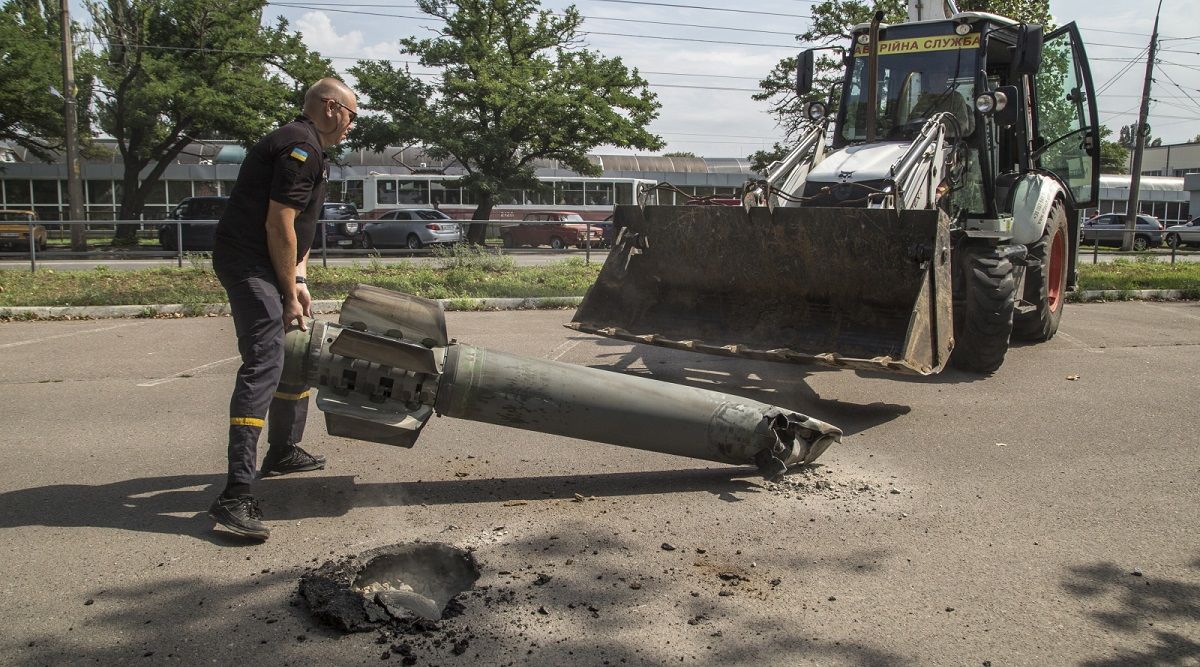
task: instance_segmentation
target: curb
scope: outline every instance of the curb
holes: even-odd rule
[[[0,319],[89,319],[224,316],[229,314],[229,304],[164,304],[158,305],[85,306],[75,307],[0,307]],[[492,311],[557,309],[578,307],[584,297],[539,297],[535,298],[470,298],[437,300],[446,311]],[[1183,290],[1090,290],[1071,293],[1071,302],[1093,302],[1143,300],[1173,301],[1187,299]],[[340,312],[341,301],[332,300],[313,301],[313,314],[330,314]]]
[[[229,304],[177,304],[61,307],[0,307],[0,318],[37,319],[89,319],[222,316],[230,314]],[[487,311],[556,309],[577,307],[584,297],[540,297],[536,298],[509,298],[441,299],[437,300],[446,311]],[[331,300],[313,301],[312,307],[314,315],[340,312],[341,301]]]
[[[1076,302],[1093,302],[1139,300],[1158,300],[1167,301],[1186,300],[1184,290],[1089,290],[1074,293],[1072,299]]]

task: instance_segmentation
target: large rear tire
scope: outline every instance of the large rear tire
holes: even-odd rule
[[[1026,269],[1026,274],[1023,300],[1035,307],[1032,311],[1015,314],[1013,336],[1018,339],[1039,342],[1048,340],[1054,336],[1059,326],[1065,304],[1069,246],[1066,213],[1062,203],[1058,202],[1052,207],[1044,233],[1039,241],[1028,246],[1028,254],[1031,259],[1038,260]]]
[[[959,249],[953,279],[955,345],[950,363],[957,369],[975,373],[990,374],[1002,366],[1012,332],[1015,303],[1015,280],[1012,262],[1002,248],[966,246]]]

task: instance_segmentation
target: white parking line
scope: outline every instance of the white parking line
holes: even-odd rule
[[[547,359],[556,361],[560,359],[584,340],[584,338],[577,338],[566,341],[558,346],[545,356]]]
[[[1077,338],[1061,330],[1059,330],[1056,335],[1077,347],[1096,354],[1102,354],[1106,351],[1102,349],[1098,349],[1085,343]]]
[[[240,360],[240,356],[236,356],[213,362],[189,369],[183,370],[169,376],[138,384],[137,387],[151,387],[163,384],[192,375],[197,372],[236,360]]]
[[[5,349],[40,343],[47,341],[85,334],[101,332],[132,326],[139,326],[144,323],[139,322],[137,323],[126,323],[105,327],[91,329],[81,330],[34,339],[14,342],[10,343],[0,344],[0,349]]]

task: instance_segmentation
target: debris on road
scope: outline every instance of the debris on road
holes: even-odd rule
[[[313,614],[323,622],[345,632],[367,631],[392,622],[435,621],[444,617],[455,596],[471,588],[480,575],[480,570],[471,553],[448,545],[436,543],[418,543],[387,546],[338,561],[330,561],[302,577],[299,590]]]

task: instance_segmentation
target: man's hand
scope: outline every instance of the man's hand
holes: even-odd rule
[[[305,316],[306,310],[310,310],[310,306],[304,306],[295,294],[284,296],[282,304],[283,308],[283,319],[285,328],[290,327],[295,321],[301,331],[307,331]],[[307,296],[307,290],[304,290],[305,295]]]
[[[312,299],[307,284],[296,284],[296,291],[297,299],[302,309],[303,314],[309,318],[313,317],[312,308]]]

